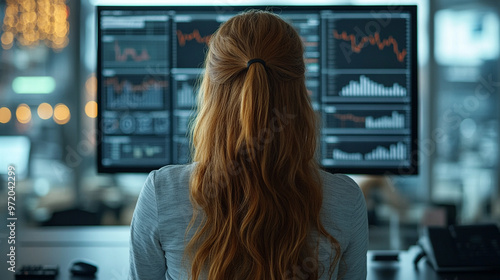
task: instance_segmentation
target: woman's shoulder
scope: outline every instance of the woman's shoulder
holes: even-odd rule
[[[361,235],[366,234],[366,229],[359,230],[354,226],[358,221],[362,221],[366,219],[366,209],[365,200],[362,192],[358,185],[353,179],[346,175],[342,174],[332,174],[321,170],[321,177],[323,184],[323,201],[321,213],[323,223],[326,229],[339,240],[340,243],[346,246],[352,238]]]
[[[334,195],[341,195],[345,198],[346,195],[351,196],[358,196],[362,194],[361,190],[358,185],[353,179],[348,176],[344,174],[337,173],[333,174],[322,170],[320,172],[321,180],[322,178],[324,192],[333,194]]]
[[[157,170],[153,170],[149,176],[153,186],[154,191],[158,197],[167,197],[174,200],[176,199],[185,200],[188,193],[190,176],[194,168],[195,164],[191,163],[190,164],[176,165],[168,165],[161,168]]]
[[[346,175],[342,174],[332,174],[325,171],[321,171],[321,177],[323,184],[323,210],[327,213],[334,213],[338,214],[338,218],[345,219],[346,215],[348,216],[359,215],[354,212],[362,212],[361,210],[365,204],[364,196],[359,186],[353,179]]]
[[[167,183],[170,185],[174,183],[188,182],[192,171],[196,163],[190,163],[188,164],[170,165],[164,166],[159,169],[154,171],[155,184],[164,185],[161,183]]]

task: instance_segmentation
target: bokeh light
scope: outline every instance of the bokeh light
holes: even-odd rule
[[[16,112],[16,116],[19,123],[21,123],[25,124],[30,122],[31,120],[31,111],[30,107],[26,104],[23,103],[18,106]]]
[[[53,118],[56,123],[62,125],[67,123],[68,122],[69,122],[71,116],[69,108],[64,104],[60,103],[54,107],[54,111]]]
[[[8,123],[10,121],[11,117],[11,112],[7,107],[4,107],[0,108],[0,123]]]
[[[89,101],[85,106],[85,112],[88,117],[92,118],[96,118],[97,116],[97,102],[93,101]]]
[[[4,32],[0,38],[3,49],[10,49],[15,39],[22,46],[36,46],[42,41],[48,46],[57,51],[61,50],[68,44],[69,24],[68,20],[69,14],[69,9],[65,0],[8,0],[5,10],[5,14],[2,28]]]
[[[91,98],[94,99],[96,95],[97,87],[97,79],[94,74],[86,80],[85,85],[87,95]]]
[[[37,111],[38,115],[40,118],[45,120],[51,118],[53,114],[53,109],[51,105],[47,103],[41,103],[38,107]]]

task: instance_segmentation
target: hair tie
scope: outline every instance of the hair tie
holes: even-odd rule
[[[256,59],[252,59],[247,62],[247,68],[249,68],[251,64],[256,63],[261,63],[265,68],[266,66],[266,65],[265,61],[261,59],[255,58]]]

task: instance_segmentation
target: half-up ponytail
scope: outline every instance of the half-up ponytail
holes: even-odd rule
[[[292,279],[297,267],[302,267],[305,262],[317,264],[317,269],[307,271],[308,279],[316,280],[323,272],[318,257],[318,234],[330,242],[331,255],[330,276],[340,257],[339,243],[325,230],[319,218],[322,202],[322,185],[315,157],[317,134],[317,121],[305,88],[303,45],[298,33],[287,23],[272,13],[260,11],[250,11],[227,20],[211,38],[205,64],[206,69],[200,89],[197,117],[192,131],[194,152],[194,160],[197,164],[190,181],[190,197],[195,209],[188,233],[195,224],[196,229],[186,248],[186,253],[191,265],[190,277],[195,280],[202,279],[275,280]],[[255,62],[247,67],[248,61],[257,58],[266,63]]]
[[[241,128],[242,132],[241,137],[237,142],[237,149],[245,149],[248,154],[252,159],[256,159],[257,147],[254,145],[258,144],[259,133],[269,128],[269,116],[271,105],[269,85],[269,81],[267,76],[265,64],[260,63],[253,63],[247,67],[247,72],[245,76],[241,92],[240,119]]]

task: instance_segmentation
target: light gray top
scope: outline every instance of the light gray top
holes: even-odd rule
[[[139,196],[131,224],[130,257],[130,270],[129,279],[140,280],[159,279],[178,280],[187,279],[187,269],[191,267],[181,263],[186,242],[185,233],[192,216],[192,207],[189,197],[189,180],[194,164],[167,166],[151,172],[146,181]],[[327,173],[321,170],[324,197],[321,213],[321,219],[326,230],[340,242],[342,256],[335,273],[335,280],[338,274],[345,276],[341,279],[366,279],[366,255],[368,243],[368,231],[366,205],[362,192],[356,183],[350,178],[344,175]],[[328,244],[320,242],[319,260],[325,271],[320,279],[328,279],[329,257]],[[305,264],[295,273],[302,277],[316,265],[311,262]]]

